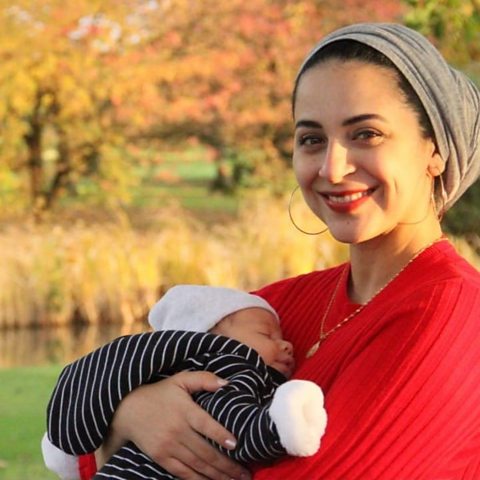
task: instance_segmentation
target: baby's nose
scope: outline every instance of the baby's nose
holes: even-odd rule
[[[289,342],[285,340],[281,340],[281,351],[290,355],[294,354],[293,353],[293,345]]]

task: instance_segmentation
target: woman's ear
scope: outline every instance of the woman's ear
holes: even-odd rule
[[[427,168],[428,173],[433,177],[439,176],[444,172],[445,168],[445,162],[440,155],[436,147],[432,142],[434,147],[432,150],[432,154],[429,162]]]

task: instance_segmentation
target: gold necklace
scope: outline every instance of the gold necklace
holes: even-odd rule
[[[325,332],[324,330],[326,321],[336,297],[340,285],[344,276],[348,270],[348,264],[346,264],[338,279],[333,292],[321,321],[320,329],[319,340],[314,343],[311,348],[307,351],[306,358],[312,357],[317,351],[323,341],[333,333],[348,322],[357,315],[368,305],[396,278],[418,257],[426,250],[435,244],[446,239],[446,238],[442,236],[417,251],[407,263],[397,272],[381,287],[380,287],[366,303],[359,305],[359,307],[329,330]]]

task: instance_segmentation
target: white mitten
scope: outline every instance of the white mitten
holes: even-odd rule
[[[275,393],[269,411],[270,415],[276,426],[282,445],[290,455],[299,456],[310,456],[317,452],[320,446],[320,441],[325,431],[327,420],[327,416],[324,406],[324,397],[321,388],[311,381],[301,380],[290,380],[279,387]]]
[[[80,477],[78,463],[78,457],[73,455],[68,454],[58,448],[50,442],[46,433],[45,433],[42,439],[41,446],[45,465],[53,472],[58,475],[61,480],[80,480]]]

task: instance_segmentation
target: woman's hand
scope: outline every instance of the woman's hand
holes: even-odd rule
[[[214,391],[226,383],[209,372],[181,372],[157,383],[141,386],[126,396],[117,409],[111,425],[111,433],[104,450],[113,453],[128,440],[132,441],[153,460],[173,475],[186,480],[210,479],[214,480],[235,479],[250,479],[250,474],[246,469],[221,453],[207,442],[201,435],[209,438],[228,449],[234,449],[236,440],[228,431],[192,400],[191,394],[200,390]]]

